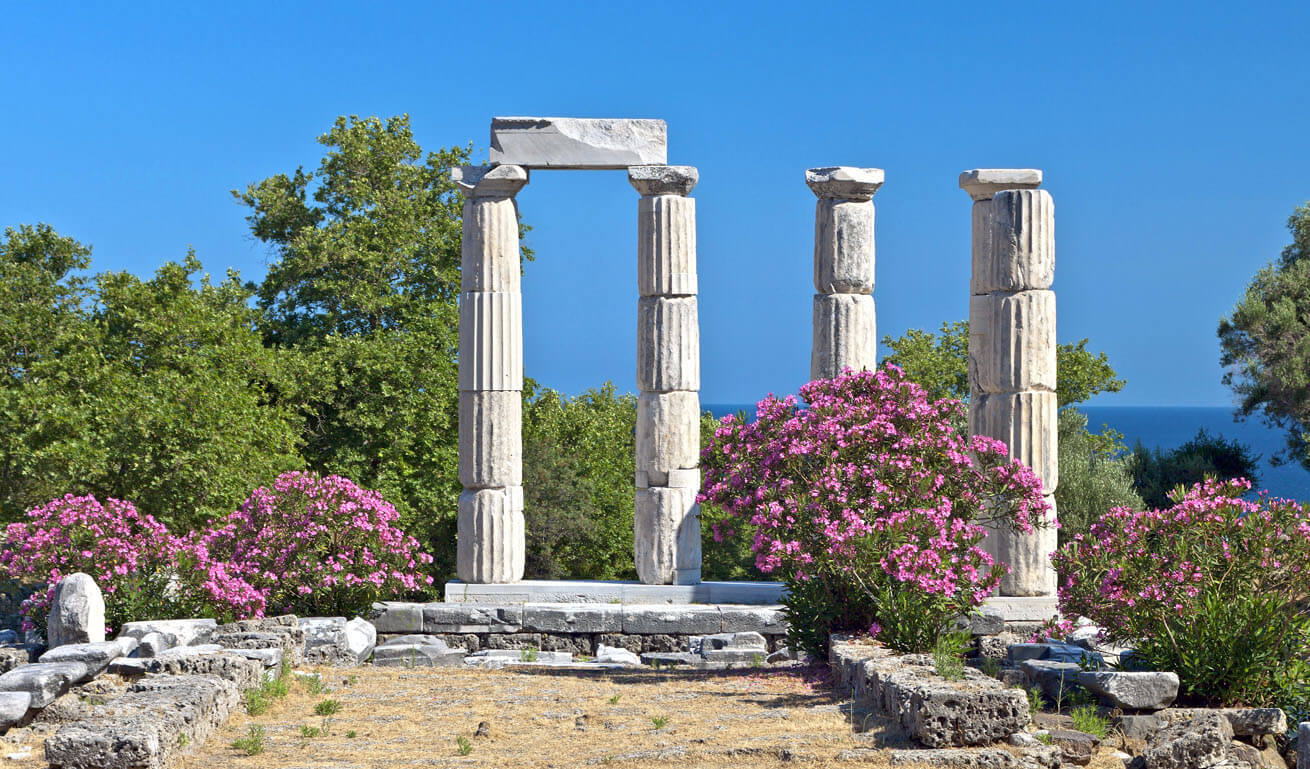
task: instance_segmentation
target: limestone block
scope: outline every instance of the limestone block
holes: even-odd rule
[[[640,296],[691,296],[697,293],[695,209],[695,199],[671,195],[641,197],[638,206],[638,285]]]
[[[500,198],[513,197],[529,180],[529,173],[524,167],[509,164],[499,165],[463,166],[452,169],[452,179],[466,197],[487,198]]]
[[[644,392],[639,396],[636,429],[636,467],[638,472],[646,474],[647,485],[659,486],[669,485],[669,473],[674,470],[696,468],[699,461],[700,439],[700,414],[698,393],[693,391],[678,391],[665,393]]]
[[[105,638],[105,603],[100,589],[91,576],[80,572],[63,577],[56,587],[48,618],[47,637],[50,648],[72,643],[104,642]]]
[[[516,204],[512,198],[468,198],[464,203],[461,248],[461,290],[467,292],[517,292],[521,290],[521,257]]]
[[[1049,558],[1057,548],[1057,529],[1052,525],[1026,533],[1003,530],[989,532],[984,548],[999,561],[1008,565],[1011,571],[1002,578],[999,588],[1000,596],[1052,596],[1056,593],[1057,578]],[[1053,496],[1049,495],[1044,499],[1051,509],[1049,520],[1055,522],[1055,501]]]
[[[31,705],[31,694],[23,690],[23,692],[0,692],[0,734],[23,721]]]
[[[822,294],[870,294],[874,289],[875,241],[875,209],[872,203],[822,197],[816,204],[815,225],[814,282],[816,291]]]
[[[121,645],[113,641],[67,644],[56,647],[44,653],[38,660],[43,663],[64,662],[79,662],[87,667],[87,678],[93,677],[106,669],[113,660],[123,656]]]
[[[1078,677],[1078,683],[1101,698],[1109,706],[1127,710],[1160,710],[1171,705],[1178,695],[1179,679],[1176,673],[1162,672],[1082,671]]]
[[[515,633],[520,631],[523,623],[523,608],[519,606],[502,606],[436,602],[427,604],[423,608],[423,632],[427,634],[504,633]]]
[[[138,621],[125,623],[119,631],[119,636],[131,636],[140,640],[152,633],[157,633],[165,640],[165,648],[207,643],[213,636],[218,625],[215,619],[178,619],[176,620],[160,620]]]
[[[627,604],[622,607],[623,615],[623,634],[665,634],[684,635],[718,633],[723,628],[719,607],[711,605],[686,604],[682,605],[657,605]]]
[[[518,390],[502,391],[461,391],[459,395],[459,476],[465,489],[522,486],[522,395]]]
[[[700,383],[699,327],[696,297],[641,297],[638,304],[637,345],[637,384],[641,392],[697,391]]]
[[[43,708],[68,690],[70,686],[86,677],[87,669],[84,664],[77,662],[52,662],[31,664],[14,669],[0,676],[0,692],[26,692],[31,696],[30,707],[35,708]]]
[[[643,165],[664,165],[667,161],[667,127],[665,121],[649,119],[599,119],[544,117],[496,117],[492,119],[489,157],[492,164],[514,164],[527,168],[582,169],[618,169]]]
[[[971,293],[976,295],[997,291],[1024,291],[1036,289],[1049,289],[1053,282],[1055,265],[1054,206],[1051,195],[1044,190],[1007,190],[998,193],[990,203],[986,220],[989,231],[985,238],[985,247],[976,249],[973,254]]]
[[[699,508],[695,501],[695,493],[690,490],[662,487],[635,490],[635,526],[634,547],[635,561],[639,579],[646,584],[680,584],[674,581],[680,571],[695,572],[698,579],[701,559],[699,517]]]
[[[1056,304],[1054,292],[1043,290],[970,296],[968,361],[970,380],[982,393],[1008,393],[1029,390],[1055,391],[1056,387]]]
[[[670,195],[685,196],[689,194],[698,182],[698,171],[695,167],[682,165],[645,165],[628,168],[628,176],[631,185],[643,196],[655,196]]]
[[[521,294],[517,292],[466,292],[461,294],[460,311],[459,389],[467,391],[500,390],[522,390],[523,377],[522,317]]]
[[[1142,754],[1145,759],[1145,765],[1151,769],[1193,769],[1197,767],[1211,767],[1224,763],[1230,756],[1233,731],[1227,720],[1215,713],[1169,727],[1152,736]]]
[[[1053,392],[1021,392],[1009,394],[984,394],[971,399],[969,411],[969,431],[971,435],[984,435],[1006,442],[1011,457],[1024,463],[1038,475],[1048,493],[1054,492],[1058,482],[1057,446],[1058,434],[1057,395]]]
[[[1041,185],[1043,176],[1040,169],[975,169],[960,173],[959,186],[967,192],[974,201],[989,200],[1002,190],[1021,189],[1035,189]]]
[[[1054,702],[1059,698],[1066,697],[1077,688],[1077,679],[1082,669],[1076,663],[1047,660],[1028,660],[1021,663],[1019,667],[1031,683],[1040,687],[1050,700]]]
[[[561,633],[607,633],[620,632],[622,627],[622,606],[605,604],[528,604],[524,606],[523,620],[524,626],[536,632]]]
[[[369,618],[378,633],[417,633],[423,631],[423,604],[407,602],[379,602],[373,604]]]
[[[376,644],[377,634],[376,628],[369,622],[359,617],[355,617],[346,623],[345,633],[347,651],[360,663],[366,661],[372,654]]]
[[[522,490],[520,486],[501,489],[485,489],[463,492],[459,499],[457,533],[457,572],[462,581],[477,583],[502,583],[519,581],[523,576],[525,548]]]
[[[859,201],[869,201],[884,182],[885,176],[883,169],[842,166],[809,168],[805,173],[806,182],[815,195],[823,199],[835,199]]]
[[[813,303],[813,341],[811,363],[811,379],[836,378],[847,368],[857,371],[874,369],[876,365],[876,322],[874,298],[868,295],[850,294],[823,295],[816,294]]]

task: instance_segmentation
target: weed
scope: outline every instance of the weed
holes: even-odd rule
[[[520,660],[524,662],[536,662],[538,659],[538,650],[534,648],[526,648],[521,650],[520,656]]]
[[[1044,732],[1039,732],[1034,735],[1035,739],[1038,741],[1048,745],[1052,744],[1052,739],[1051,735],[1047,732],[1043,731]]]
[[[751,665],[756,668],[763,667],[765,659],[763,654],[756,653],[752,654],[751,661]]]
[[[286,696],[289,691],[287,679],[283,677],[276,677],[262,683],[260,687],[267,696],[271,698],[282,698]]]
[[[266,734],[263,726],[258,724],[250,724],[247,736],[234,740],[232,746],[250,756],[259,754],[264,751]]]
[[[357,736],[357,730],[348,730],[345,735],[348,739],[355,739]]]
[[[619,703],[621,695],[616,693],[609,698],[608,702],[612,705],[616,705]]]
[[[190,737],[185,733],[179,733],[177,739],[177,744],[179,748],[185,748],[190,742]]]
[[[352,673],[346,680],[346,685],[355,685],[358,681],[358,675]]]
[[[993,678],[999,678],[1002,667],[1000,661],[994,658],[982,658],[980,665],[980,670],[985,674]]]
[[[316,704],[314,710],[315,714],[321,716],[330,716],[340,712],[342,706],[340,701],[333,699],[325,699]]]
[[[654,726],[657,730],[662,729],[669,723],[669,719],[664,716],[656,716],[651,719]]]
[[[269,706],[269,699],[263,687],[247,690],[244,695],[245,705],[248,714],[252,716],[257,716],[261,715],[267,711]]]
[[[938,639],[933,649],[934,668],[939,676],[951,681],[962,680],[964,676],[964,665],[963,654],[966,642],[964,634],[943,633]]]
[[[461,735],[457,737],[457,751],[460,756],[467,756],[472,752],[473,746],[470,740]]]
[[[297,674],[298,678],[310,694],[315,695],[323,693],[327,688],[320,676],[309,674]]]
[[[1043,709],[1044,701],[1043,694],[1041,688],[1036,686],[1030,686],[1024,690],[1027,696],[1029,706],[1030,714],[1035,714]]]
[[[300,735],[302,738],[309,739],[320,736],[322,732],[320,728],[302,724],[300,728]]]
[[[1109,722],[1107,718],[1099,714],[1096,707],[1092,705],[1082,705],[1072,709],[1070,713],[1074,729],[1104,739],[1108,732]]]

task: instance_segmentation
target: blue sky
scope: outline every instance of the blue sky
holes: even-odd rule
[[[0,125],[0,226],[43,221],[94,246],[94,268],[148,273],[193,245],[210,272],[236,266],[247,279],[262,277],[270,254],[251,239],[230,190],[319,159],[316,139],[340,114],[410,114],[417,138],[427,149],[473,142],[484,158],[492,115],[656,117],[669,121],[670,162],[697,165],[703,402],[737,402],[795,389],[808,375],[814,198],[802,180],[807,166],[855,165],[884,167],[888,181],[878,195],[877,307],[880,337],[967,316],[970,201],[955,183],[960,170],[977,167],[1040,167],[1056,203],[1059,336],[1106,352],[1129,386],[1100,405],[1226,405],[1214,328],[1250,279],[1289,239],[1283,224],[1294,207],[1310,198],[1310,73],[1304,55],[1310,3],[621,3],[224,3],[184,4],[7,3],[0,69],[6,106]],[[623,389],[634,389],[636,195],[621,172],[537,172],[518,199],[538,257],[524,276],[526,370],[544,384],[574,393],[611,378]]]

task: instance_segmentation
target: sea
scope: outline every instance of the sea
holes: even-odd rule
[[[1245,444],[1258,462],[1257,489],[1268,490],[1272,496],[1310,501],[1310,473],[1297,462],[1274,467],[1270,460],[1285,444],[1284,432],[1266,427],[1258,418],[1235,422],[1233,409],[1226,407],[1086,406],[1079,409],[1088,415],[1089,429],[1098,432],[1106,424],[1123,435],[1123,441],[1130,449],[1139,441],[1148,448],[1173,449],[1195,437],[1199,429],[1204,428],[1209,434]],[[755,404],[706,404],[705,408],[718,417],[743,411],[753,416]]]

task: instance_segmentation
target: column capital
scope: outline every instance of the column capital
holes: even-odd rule
[[[878,189],[883,185],[885,176],[883,169],[842,166],[808,168],[805,173],[806,183],[819,199],[837,199],[857,201],[870,201]]]
[[[525,168],[515,165],[499,165],[495,166],[462,166],[452,169],[451,178],[465,195],[472,198],[506,198],[515,196],[529,181],[529,173]]]
[[[628,167],[628,176],[630,184],[643,196],[669,195],[687,196],[698,182],[698,170],[693,166],[643,165]]]
[[[962,172],[959,177],[959,186],[967,192],[975,202],[990,200],[1000,191],[1018,189],[1036,189],[1042,184],[1043,176],[1041,169],[973,169]]]

